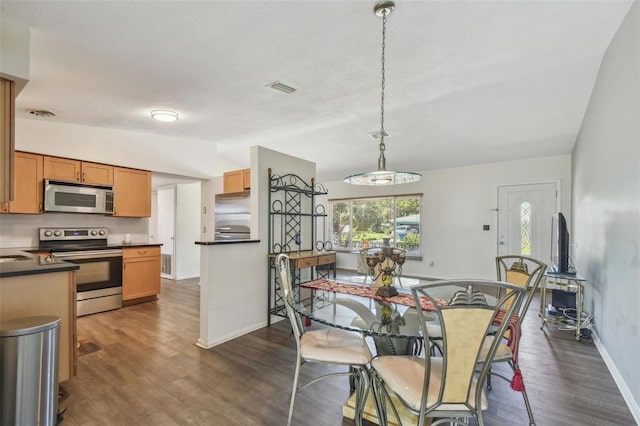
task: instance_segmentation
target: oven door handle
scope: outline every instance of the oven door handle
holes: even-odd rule
[[[52,256],[57,259],[62,261],[69,260],[69,261],[74,260],[92,259],[103,258],[122,257],[122,250],[96,250],[92,251],[71,252],[61,253],[53,253]]]

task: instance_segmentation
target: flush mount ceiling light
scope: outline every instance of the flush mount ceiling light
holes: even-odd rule
[[[151,112],[151,117],[159,121],[168,122],[178,121],[179,116],[177,112],[165,110],[154,110],[152,111]]]
[[[386,159],[384,154],[385,148],[384,138],[391,135],[384,128],[384,100],[385,78],[385,52],[386,30],[386,21],[387,17],[395,7],[395,3],[391,1],[387,1],[376,4],[374,12],[377,16],[382,17],[382,55],[381,62],[382,66],[381,71],[382,78],[381,83],[381,117],[380,121],[381,127],[380,132],[375,133],[376,139],[379,138],[379,149],[378,170],[371,172],[356,174],[344,178],[344,182],[356,185],[388,185],[409,183],[419,181],[421,177],[420,173],[392,171],[386,169]]]

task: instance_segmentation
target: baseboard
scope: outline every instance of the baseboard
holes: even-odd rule
[[[271,318],[271,324],[275,324],[281,321],[286,320],[289,318],[283,317],[272,315]]]
[[[640,407],[637,401],[635,401],[623,377],[619,371],[596,333],[592,329],[592,335],[593,341],[620,391],[637,424],[640,424]]]
[[[200,274],[198,273],[196,274],[192,274],[181,276],[176,276],[175,280],[181,280],[188,279],[199,278],[200,276]]]
[[[195,345],[201,348],[205,349],[209,349],[216,346],[231,340],[259,329],[265,327],[268,323],[265,321],[237,330],[232,333],[210,340],[204,340],[201,338],[199,338]]]

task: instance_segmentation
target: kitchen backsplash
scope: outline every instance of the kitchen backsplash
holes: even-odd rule
[[[42,227],[75,227],[80,228],[89,227],[100,227],[107,228],[109,233],[108,243],[113,244],[121,243],[125,238],[125,234],[130,234],[133,243],[147,243],[149,239],[149,218],[125,218],[91,214],[61,213],[45,213],[40,215],[6,214],[0,215],[0,248],[36,248],[39,243],[38,229]]]

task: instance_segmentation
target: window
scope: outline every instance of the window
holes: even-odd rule
[[[333,245],[336,250],[349,250],[382,246],[387,242],[395,247],[407,249],[407,256],[420,256],[421,252],[420,225],[420,212],[422,201],[422,195],[403,195],[369,198],[329,200],[329,204],[331,219],[331,237]]]

